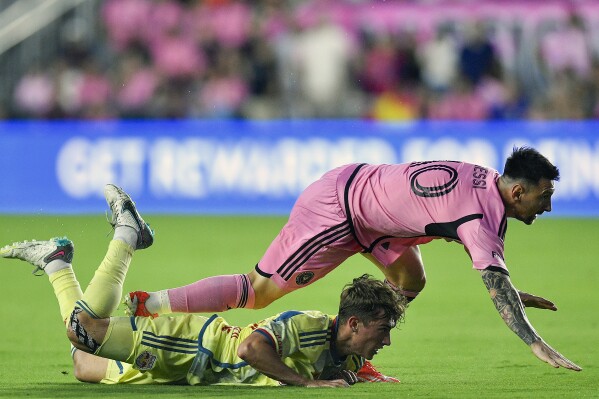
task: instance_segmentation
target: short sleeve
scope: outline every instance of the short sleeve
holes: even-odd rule
[[[255,333],[260,333],[270,338],[275,349],[281,357],[287,357],[298,351],[300,343],[298,329],[293,317],[294,316],[300,314],[302,312],[285,312],[256,329]]]
[[[462,242],[471,258],[474,269],[483,270],[491,266],[500,268],[508,274],[508,270],[504,260],[504,245],[503,241],[498,234],[491,231],[482,224],[476,223],[467,223],[459,227],[458,234]]]

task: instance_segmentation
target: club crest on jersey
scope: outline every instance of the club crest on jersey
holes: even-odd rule
[[[149,352],[145,351],[139,355],[135,360],[135,364],[137,369],[140,370],[149,370],[153,368],[157,357]]]
[[[314,276],[314,273],[310,271],[306,271],[301,273],[296,277],[296,281],[295,279],[297,285],[304,285],[311,281]]]

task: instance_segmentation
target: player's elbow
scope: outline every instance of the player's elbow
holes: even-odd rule
[[[239,346],[237,352],[237,356],[241,359],[249,363],[250,361],[253,357],[255,350],[252,345],[249,341],[249,339],[245,339]]]
[[[259,347],[261,346],[259,340],[253,339],[254,337],[250,336],[239,345],[237,352],[238,357],[243,360],[249,364],[254,364],[262,351],[264,350]]]

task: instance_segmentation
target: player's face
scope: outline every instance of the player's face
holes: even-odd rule
[[[383,347],[391,344],[390,339],[390,330],[394,327],[394,323],[388,319],[379,319],[372,321],[367,325],[359,322],[354,338],[353,346],[354,348],[353,353],[361,356],[370,361]]]
[[[535,221],[536,217],[544,212],[551,212],[551,198],[554,192],[554,185],[553,181],[546,179],[541,179],[537,185],[527,184],[522,191],[515,204],[516,216],[515,214],[516,219],[523,221],[525,224],[530,225]]]

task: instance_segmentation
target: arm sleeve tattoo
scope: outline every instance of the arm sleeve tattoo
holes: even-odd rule
[[[486,270],[482,270],[481,274],[483,281],[487,288],[494,304],[507,326],[516,334],[528,345],[541,339],[529,322],[526,316],[523,305],[520,299],[518,292],[511,283],[508,276],[498,272]]]

